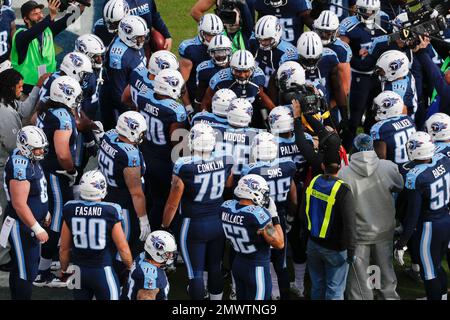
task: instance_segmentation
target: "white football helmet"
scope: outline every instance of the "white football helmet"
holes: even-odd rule
[[[270,50],[276,47],[279,43],[281,39],[282,33],[282,27],[280,23],[278,18],[272,15],[265,15],[258,20],[254,28],[255,32],[255,37],[259,42],[261,50]],[[269,40],[270,38],[270,42],[265,41],[263,40]]]
[[[107,193],[107,184],[105,176],[98,170],[92,170],[84,173],[81,178],[80,183],[80,194],[81,198],[85,200],[92,201],[105,198]]]
[[[271,110],[268,117],[270,127],[272,134],[278,134],[292,132],[294,129],[294,119],[293,114],[290,107],[284,106],[278,106]]]
[[[118,35],[122,42],[126,44],[128,47],[133,48],[137,50],[141,49],[144,45],[145,39],[148,33],[148,29],[146,21],[142,17],[129,15],[124,17],[119,24]]]
[[[179,70],[179,63],[177,58],[172,52],[165,50],[159,50],[152,54],[149,60],[148,69],[150,73],[156,76],[162,70],[166,69]]]
[[[325,46],[332,43],[336,40],[340,23],[339,19],[335,13],[329,10],[324,10],[314,22],[313,27],[314,25],[314,31],[318,34],[321,39],[323,45]]]
[[[401,96],[395,92],[387,90],[381,93],[376,97],[374,98],[373,103],[373,109],[375,112],[375,120],[379,121],[394,117],[403,114],[404,102]]]
[[[231,90],[230,89],[224,88],[225,89],[220,89],[216,91],[212,99],[212,110],[213,114],[214,114],[221,117],[227,117],[227,112],[229,108],[231,101],[237,98],[236,94]]]
[[[46,136],[42,129],[35,126],[30,125],[21,128],[17,134],[16,146],[20,151],[23,156],[33,161],[38,161],[43,160],[45,156],[45,152],[41,155],[35,155],[33,152],[34,149],[38,149],[42,148],[46,151],[48,145],[48,141]]]
[[[198,26],[198,34],[202,43],[207,46],[208,46],[210,42],[205,36],[215,36],[223,33],[224,29],[223,23],[220,18],[216,15],[211,13],[206,13],[200,20]]]
[[[223,35],[218,35],[213,37],[208,46],[208,52],[212,59],[214,63],[218,66],[224,67],[228,65],[231,59],[232,51],[232,45],[231,41],[227,36]]]
[[[232,100],[228,109],[227,116],[228,123],[233,126],[242,128],[247,127],[250,123],[252,118],[253,112],[253,107],[251,103],[247,100],[243,98],[238,98],[233,100]]]
[[[188,139],[188,144],[191,151],[205,152],[209,152],[213,151],[215,146],[216,140],[214,129],[210,125],[203,123],[197,123],[191,128],[190,133]]]
[[[407,76],[409,72],[409,60],[405,53],[397,50],[390,50],[385,52],[381,55],[377,61],[376,66],[376,72],[382,82],[387,81],[391,82],[400,78]]]
[[[60,70],[64,72],[68,76],[74,79],[80,83],[83,83],[89,75],[89,74],[93,73],[92,63],[90,58],[84,54],[79,52],[70,52],[64,56],[63,60],[60,66]]]
[[[297,48],[300,56],[299,61],[303,68],[311,71],[316,69],[319,61],[321,59],[323,52],[323,46],[322,41],[318,34],[312,31],[308,31],[303,33],[298,40],[297,44]]]
[[[270,190],[268,185],[265,179],[259,175],[253,174],[249,174],[242,177],[238,182],[238,184],[234,191],[235,196],[241,199],[245,199],[252,200],[255,205],[263,207],[266,206],[269,201],[270,197]]]
[[[410,136],[408,140],[406,145],[408,156],[411,161],[416,160],[424,160],[431,159],[435,152],[435,146],[429,134],[421,131],[417,131]]]
[[[161,95],[168,96],[175,100],[181,97],[183,92],[185,83],[183,78],[180,72],[176,70],[168,69],[164,69],[157,74],[154,80],[154,91]]]
[[[254,161],[271,161],[276,159],[278,154],[278,143],[274,135],[268,132],[264,132],[257,134],[254,138],[252,142],[251,148],[252,156]]]
[[[292,61],[287,61],[281,65],[278,69],[277,74],[278,87],[282,90],[286,90],[296,86],[304,85],[306,83],[305,72],[302,66],[298,62]]]
[[[118,134],[123,136],[129,140],[134,144],[140,144],[143,140],[146,132],[148,128],[145,120],[143,116],[139,112],[133,111],[126,111],[120,115],[117,122],[116,127]]]
[[[67,76],[60,76],[53,81],[50,88],[50,100],[61,103],[71,109],[77,109],[82,101],[82,90],[79,82],[71,77]]]
[[[172,264],[177,250],[177,247],[174,236],[169,233],[165,231],[161,230],[157,230],[150,233],[147,238],[144,245],[144,249],[151,259],[158,263],[163,265],[167,265]]]
[[[380,0],[357,0],[356,3],[357,14],[360,18],[363,23],[370,29],[373,29],[375,22],[376,16],[379,14],[381,5]]]
[[[398,32],[400,29],[402,27],[407,23],[409,22],[408,14],[405,12],[403,12],[396,16],[394,20],[393,21],[394,27],[393,25],[393,30],[394,32]]]
[[[125,16],[129,14],[129,6],[126,0],[109,0],[105,5],[103,9],[103,18],[109,32],[111,33],[115,33],[118,31],[118,27],[119,23]]]
[[[425,123],[427,131],[431,136],[433,141],[446,141],[450,139],[450,116],[444,113],[434,113],[431,117],[427,119],[426,123]]]
[[[234,76],[236,80],[239,84],[247,84],[250,80],[251,76],[252,76],[255,69],[255,61],[253,56],[250,51],[244,50],[237,50],[232,56],[230,63],[230,67]],[[250,71],[249,76],[244,78],[237,74],[238,71]]]
[[[93,34],[86,34],[78,37],[75,43],[75,51],[85,54],[87,56],[91,59],[91,63],[93,68],[98,69],[102,68],[103,57],[106,51],[106,49],[101,39],[97,36]]]

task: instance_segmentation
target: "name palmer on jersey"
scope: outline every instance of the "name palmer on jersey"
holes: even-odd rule
[[[285,157],[289,156],[293,154],[297,154],[300,153],[299,149],[297,145],[288,145],[284,146],[280,146],[280,157]]]

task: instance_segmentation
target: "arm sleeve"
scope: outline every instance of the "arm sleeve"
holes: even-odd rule
[[[237,4],[241,14],[242,22],[242,33],[245,39],[250,39],[253,30],[254,24],[253,18],[251,12],[247,3],[243,3],[239,2]]]
[[[450,85],[447,84],[441,72],[438,67],[434,64],[432,60],[425,50],[420,50],[417,54],[418,59],[423,65],[426,73],[431,83],[435,86],[436,90],[440,96],[450,98]]]
[[[422,205],[422,198],[419,190],[415,189],[406,189],[407,204],[407,208],[406,212],[407,212],[403,225],[404,231],[400,238],[398,242],[399,246],[403,246],[407,243],[415,229],[419,218],[420,212]]]
[[[50,26],[49,26],[52,32],[54,37],[55,37],[64,30],[68,27],[68,23],[67,25],[68,20],[74,13],[68,13],[62,18],[50,24]]]
[[[314,147],[309,143],[305,137],[303,126],[300,119],[295,119],[294,123],[294,127],[296,143],[301,153],[309,165],[313,167],[313,172],[320,172],[320,166],[323,157],[319,154],[315,152]]]
[[[34,110],[39,98],[39,93],[40,89],[36,86],[35,86],[28,97],[25,101],[17,101],[17,108],[22,118],[30,117]]]
[[[157,10],[156,4],[153,0],[152,11],[152,21],[153,27],[157,30],[166,38],[171,38],[171,34],[169,32],[168,28],[165,23],[161,17],[159,12]]]
[[[343,226],[344,242],[347,248],[348,256],[350,257],[354,256],[356,243],[356,218],[355,220],[356,215],[353,195],[350,189],[346,186],[342,186],[343,190],[345,190],[341,201],[337,202],[340,211],[343,216]]]

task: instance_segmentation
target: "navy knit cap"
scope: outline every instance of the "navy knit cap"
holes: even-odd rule
[[[370,135],[364,134],[360,134],[354,138],[353,142],[354,152],[369,151],[374,150],[373,147],[373,140]]]

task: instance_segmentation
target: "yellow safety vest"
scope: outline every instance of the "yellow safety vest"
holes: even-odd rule
[[[311,182],[306,191],[306,212],[308,224],[308,230],[310,231],[311,235],[317,238],[326,238],[328,229],[332,218],[333,208],[336,201],[336,195],[343,182],[342,180],[326,179],[322,178],[324,175],[317,175]]]

